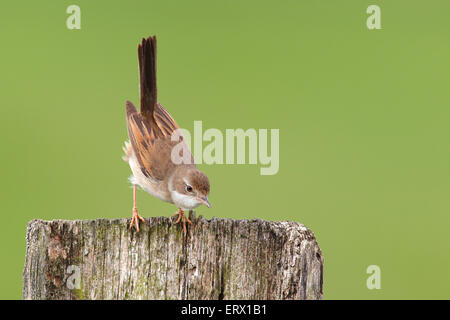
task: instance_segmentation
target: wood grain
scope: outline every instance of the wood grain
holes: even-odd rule
[[[302,224],[295,222],[271,222],[260,220],[205,219],[192,217],[193,221],[185,237],[179,225],[173,225],[172,218],[160,217],[146,219],[139,234],[128,229],[129,219],[69,221],[56,220],[52,221],[33,220],[28,224],[26,240],[27,245],[23,279],[23,299],[321,299],[323,294],[323,256],[313,233]]]

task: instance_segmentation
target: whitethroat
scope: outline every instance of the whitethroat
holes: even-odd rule
[[[123,158],[130,166],[132,173],[130,180],[133,185],[133,214],[130,225],[130,230],[134,225],[139,233],[139,220],[145,221],[138,213],[136,206],[136,186],[140,186],[146,192],[166,202],[173,203],[178,207],[176,224],[182,221],[184,233],[186,234],[186,222],[191,223],[184,213],[184,211],[193,209],[202,204],[211,207],[208,198],[210,190],[210,185],[208,177],[196,168],[192,155],[187,147],[182,149],[190,153],[182,158],[191,160],[186,162],[172,161],[172,148],[183,140],[173,141],[172,135],[179,127],[170,115],[157,100],[156,69],[156,35],[143,40],[138,46],[138,52],[140,83],[140,113],[130,101],[126,101],[126,113],[129,141],[125,142],[125,154]]]

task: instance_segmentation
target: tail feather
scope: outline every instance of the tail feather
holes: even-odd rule
[[[153,113],[157,103],[156,67],[156,36],[151,36],[146,39],[143,37],[142,42],[138,47],[138,53],[140,77],[140,98],[141,100],[140,113],[150,121],[153,121]]]

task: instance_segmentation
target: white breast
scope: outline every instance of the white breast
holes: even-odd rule
[[[173,203],[184,210],[190,210],[195,208],[202,204],[202,203],[198,201],[194,198],[180,193],[176,191],[172,191],[171,194],[173,202]]]

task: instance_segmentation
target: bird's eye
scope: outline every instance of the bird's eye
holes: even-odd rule
[[[186,189],[188,192],[192,192],[193,190],[193,189],[189,184],[188,186],[187,184]]]

